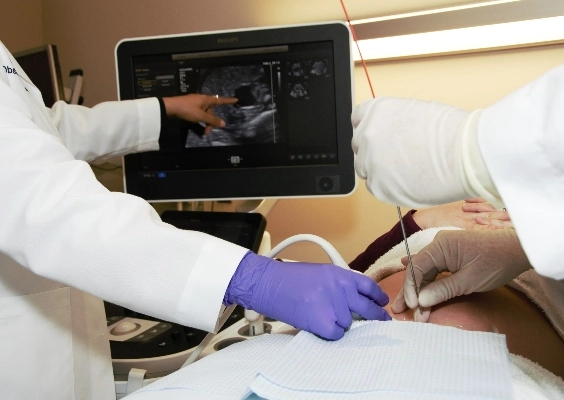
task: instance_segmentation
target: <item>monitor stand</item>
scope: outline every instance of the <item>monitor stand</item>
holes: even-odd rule
[[[268,199],[261,199],[245,200],[238,204],[236,208],[236,212],[240,212],[259,213],[266,217],[271,210],[276,204],[279,199],[270,198]]]

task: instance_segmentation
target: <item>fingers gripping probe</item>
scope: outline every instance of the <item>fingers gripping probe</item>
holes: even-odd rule
[[[272,258],[279,254],[285,248],[295,243],[302,241],[309,241],[318,244],[326,253],[329,257],[332,263],[344,269],[351,269],[334,247],[324,239],[318,236],[310,234],[298,234],[300,235],[295,235],[284,240],[268,252],[266,256]],[[245,310],[245,316],[249,321],[249,329],[255,329],[257,324],[262,325],[262,319],[260,315],[254,311]],[[354,319],[360,319],[356,315],[354,315]],[[264,333],[259,330],[256,334]]]
[[[285,248],[294,243],[301,241],[309,241],[318,244],[323,249],[330,259],[332,263],[344,269],[350,270],[350,268],[343,258],[329,242],[318,236],[310,234],[300,234],[288,238],[280,243],[271,250],[268,254],[269,257],[273,258]],[[354,320],[364,320],[364,318],[353,312],[351,312]]]
[[[349,27],[359,54],[362,65],[370,88],[373,99],[375,96],[371,81],[366,64],[361,52],[355,32],[351,22],[343,0],[340,0],[341,5],[347,22]],[[415,277],[414,268],[412,262],[408,243],[400,207],[397,205],[397,210],[403,238],[405,243],[406,250],[408,259],[408,264],[414,287],[417,298],[419,297],[419,289],[416,282]],[[417,308],[419,309],[419,305]]]
[[[342,268],[351,270],[348,265],[334,247],[324,239],[315,235],[309,234],[299,234],[288,238],[281,242],[266,254],[266,257],[273,258],[277,255],[284,249],[290,245],[302,241],[309,241],[318,244],[326,253],[329,257],[332,263]],[[202,341],[193,351],[181,367],[182,369],[195,361],[216,335],[216,333],[208,333]],[[217,329],[218,331],[227,320],[235,308],[235,304],[228,307],[222,307],[224,310],[218,320]],[[353,312],[353,318],[358,319],[358,318]]]

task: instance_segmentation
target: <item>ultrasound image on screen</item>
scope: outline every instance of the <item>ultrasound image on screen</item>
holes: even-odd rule
[[[193,127],[188,128],[185,145],[186,148],[201,147],[230,146],[257,144],[277,144],[288,141],[280,127],[279,111],[275,99],[280,91],[280,71],[276,64],[268,63],[258,63],[254,64],[194,69],[189,68],[181,72],[186,74],[183,78],[188,81],[192,80],[198,83],[192,85],[192,89],[199,93],[237,98],[238,102],[233,105],[214,106],[214,114],[226,122],[226,126],[222,128],[214,128],[209,135],[202,135],[201,130]]]
[[[143,171],[212,170],[210,169],[273,167],[292,165],[331,165],[337,161],[335,113],[336,99],[331,53],[332,46],[329,42],[312,43],[203,52],[179,52],[136,57],[133,63],[135,98],[182,95],[194,93],[238,98],[236,104],[213,106],[213,113],[226,122],[226,127],[212,129],[209,134],[204,134],[205,124],[194,123],[177,118],[169,118],[159,141],[160,150],[155,154],[140,154],[138,158]]]

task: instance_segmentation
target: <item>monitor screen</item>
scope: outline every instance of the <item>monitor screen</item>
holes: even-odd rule
[[[199,93],[238,98],[237,104],[216,106],[213,111],[226,122],[225,128],[215,128],[205,136],[200,124],[171,119],[167,121],[167,141],[161,141],[160,151],[129,155],[124,158],[125,191],[152,201],[209,200],[323,196],[350,194],[356,186],[351,145],[352,129],[350,118],[352,107],[352,65],[349,30],[343,23],[336,23],[292,26],[130,39],[122,40],[116,47],[116,57],[120,100]]]
[[[16,60],[33,83],[41,92],[44,102],[47,107],[51,107],[55,102],[64,99],[64,91],[56,46],[50,44],[13,54]]]

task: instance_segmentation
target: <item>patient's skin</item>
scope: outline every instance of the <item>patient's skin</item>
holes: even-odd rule
[[[564,378],[564,341],[554,329],[539,307],[534,304],[523,294],[516,290],[509,287],[502,287],[491,291],[461,296],[433,307],[429,319],[429,323],[456,327],[461,329],[479,331],[494,332],[505,334],[508,348],[511,353],[519,355],[537,363],[558,376]],[[403,285],[404,273],[399,272],[384,279],[378,283],[391,299],[394,299]],[[394,314],[389,303],[385,308],[394,319],[413,321],[413,311],[409,310],[402,313]]]

